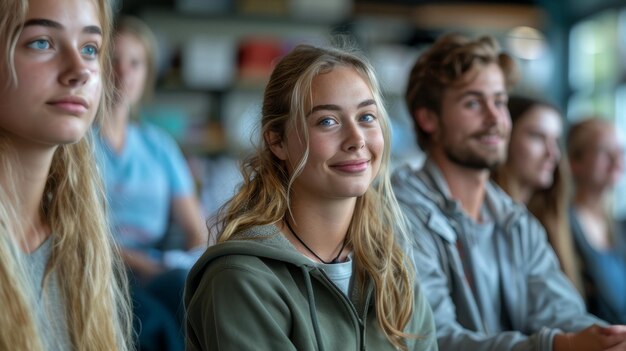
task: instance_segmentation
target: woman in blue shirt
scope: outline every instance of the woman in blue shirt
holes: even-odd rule
[[[153,87],[155,74],[155,41],[149,28],[137,18],[125,17],[117,21],[116,34],[114,42],[113,63],[117,93],[114,100],[112,112],[102,123],[99,136],[100,158],[110,209],[110,219],[114,236],[121,245],[124,260],[131,273],[137,328],[140,321],[139,345],[142,350],[154,350],[164,348],[168,350],[182,349],[182,293],[187,271],[205,247],[206,237],[203,220],[192,177],[185,159],[176,142],[169,135],[155,127],[132,119],[138,114],[138,107]],[[162,247],[171,220],[185,235],[175,241],[182,242],[183,248],[168,250]]]

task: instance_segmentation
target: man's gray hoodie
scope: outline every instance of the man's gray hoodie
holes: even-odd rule
[[[490,252],[473,252],[473,262],[493,269],[497,276],[491,278],[498,283],[497,289],[484,289],[487,285],[480,275],[468,277],[462,260],[466,258],[459,250],[460,237],[464,235],[463,220],[467,219],[458,202],[451,198],[445,179],[434,162],[428,159],[421,170],[415,170],[407,166],[400,167],[393,175],[392,181],[396,195],[412,228],[413,258],[422,288],[434,312],[439,348],[443,350],[530,350],[551,351],[554,334],[561,332],[576,332],[594,324],[607,324],[586,312],[584,302],[559,268],[558,260],[546,239],[545,231],[539,223],[524,207],[517,204],[492,182],[486,184],[485,205],[489,206],[490,220],[494,222]],[[500,310],[497,316],[479,304],[486,299],[497,298]],[[501,325],[485,323],[488,317],[492,322],[502,320]],[[486,296],[480,296],[481,290],[475,287],[481,285]]]

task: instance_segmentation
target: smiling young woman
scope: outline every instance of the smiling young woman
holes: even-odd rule
[[[362,350],[431,350],[436,349],[434,328],[431,312],[414,280],[410,262],[398,243],[404,237],[403,220],[389,183],[389,122],[372,67],[360,56],[348,50],[301,45],[297,47],[278,63],[265,90],[261,121],[261,147],[243,165],[244,182],[239,191],[220,213],[218,244],[209,248],[190,273],[186,287],[188,350]]]
[[[93,150],[89,129],[94,119],[101,118],[106,109],[111,85],[106,78],[109,70],[108,52],[111,10],[107,0],[3,0],[0,4],[0,46],[4,52],[0,60],[0,154],[0,299],[5,302],[0,319],[0,350],[128,350],[130,337],[129,303],[124,272],[110,236],[104,214],[102,189],[93,158]]]

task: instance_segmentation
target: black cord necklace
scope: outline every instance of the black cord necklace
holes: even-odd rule
[[[338,253],[336,257],[332,260],[330,261],[326,261],[324,260],[319,256],[310,248],[306,245],[302,239],[297,235],[295,231],[291,226],[286,217],[284,222],[288,225],[287,226],[292,233],[299,242],[312,254],[320,261],[325,264],[332,264],[337,263],[339,262],[339,258],[344,249],[346,245],[346,239],[344,238],[341,248]]]

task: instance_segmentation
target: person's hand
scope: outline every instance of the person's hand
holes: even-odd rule
[[[554,337],[553,351],[626,351],[626,326],[620,325],[606,327],[602,327],[597,325],[593,325],[576,333],[558,334]]]
[[[607,328],[604,328],[602,332],[606,333],[608,337],[619,339],[616,344],[605,350],[608,351],[626,351],[626,325],[614,325]]]

